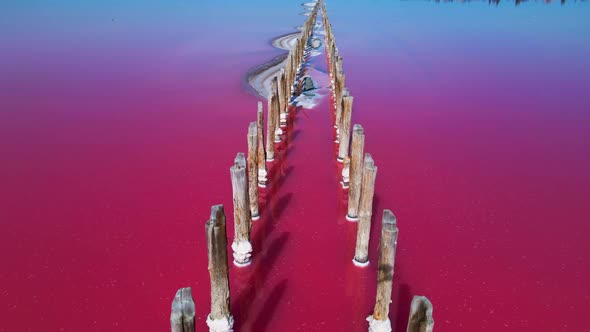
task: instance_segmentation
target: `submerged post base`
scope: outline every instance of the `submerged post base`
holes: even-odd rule
[[[357,222],[359,219],[357,215],[357,217],[353,217],[347,214],[346,216],[346,220],[352,222]]]
[[[353,258],[353,260],[352,260],[354,265],[358,267],[367,267],[369,264],[369,260],[368,260],[365,262],[360,262]]]
[[[281,138],[282,133],[283,135],[283,130],[281,128],[277,128],[277,130],[275,132],[274,142],[276,143],[280,143],[282,141]]]
[[[263,188],[266,187],[267,177],[267,171],[264,169],[258,169],[258,186]]]
[[[234,241],[231,246],[233,251],[234,264],[239,267],[243,267],[251,264],[252,247],[249,241],[244,241],[236,242]]]
[[[209,332],[233,332],[233,327],[234,321],[232,316],[230,315],[221,319],[211,319],[210,315],[208,315],[207,318],[206,322],[209,328]]]
[[[390,332],[392,331],[390,319],[384,320],[378,320],[374,319],[372,315],[368,316],[366,320],[369,322],[369,327],[368,331],[371,332]]]

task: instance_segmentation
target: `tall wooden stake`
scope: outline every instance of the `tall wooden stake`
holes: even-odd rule
[[[376,300],[373,315],[368,318],[370,330],[381,331],[377,328],[371,329],[372,326],[381,326],[385,325],[391,332],[391,324],[389,318],[389,306],[391,302],[392,284],[394,269],[395,256],[398,234],[398,229],[396,225],[396,218],[390,210],[384,210],[383,214],[381,236],[379,250],[380,254],[379,256]]]
[[[251,216],[248,192],[248,188],[246,172],[246,161],[243,153],[238,153],[234,164],[230,169],[233,193],[234,213],[235,235],[232,245],[234,261],[235,266],[245,266],[251,264],[251,259],[252,247],[250,242]]]
[[[336,118],[335,127],[338,128],[340,127],[342,121],[341,117],[343,112],[342,101],[343,96],[349,94],[349,93],[344,87],[345,74],[343,72],[339,72],[335,75],[336,79],[334,85],[334,95],[336,114]]]
[[[274,161],[274,144],[275,128],[274,117],[272,109],[275,102],[275,98],[273,93],[271,92],[268,99],[267,116],[267,121],[266,144],[266,161],[271,162],[269,161]]]
[[[250,209],[252,220],[259,220],[258,184],[258,164],[257,160],[258,156],[257,145],[257,122],[250,122],[248,130],[248,157],[247,161],[249,187],[248,185],[249,197]]]
[[[342,178],[341,186],[345,189],[349,188],[350,178],[350,157],[346,156],[343,161]]]
[[[342,99],[343,107],[343,112],[341,121],[341,125],[339,127],[339,146],[338,161],[342,162],[345,156],[347,156],[349,152],[350,135],[351,113],[352,111],[353,97],[348,95],[344,95]]]
[[[195,332],[195,304],[192,296],[191,287],[182,288],[177,291],[171,306],[171,314],[170,319],[172,332]]]
[[[411,305],[410,314],[407,328],[407,332],[432,332],[434,327],[433,312],[433,306],[431,302],[426,297],[422,296],[414,296]]]
[[[272,116],[274,117],[273,122],[275,126],[274,131],[274,142],[278,144],[281,140],[282,129],[280,127],[280,97],[278,88],[279,84],[278,81],[278,77],[274,77],[271,84],[271,92],[273,96],[272,101]]]
[[[348,212],[346,218],[350,221],[358,221],[358,208],[359,208],[363,165],[363,154],[365,141],[364,128],[359,124],[355,124],[353,128],[353,134],[351,148],[350,175],[350,188],[348,194]]]
[[[287,107],[286,102],[286,98],[285,98],[287,94],[285,81],[286,81],[284,68],[281,68],[279,77],[278,81],[279,109],[279,117],[280,127],[286,127],[287,123],[287,113],[286,111]]]
[[[290,100],[290,96],[289,92],[290,92],[286,69],[284,68],[281,69],[281,74],[283,78],[282,82],[283,86],[283,101],[284,109],[282,110],[284,113],[288,113],[288,109]]]
[[[211,332],[232,331],[233,325],[233,318],[231,314],[230,301],[227,248],[226,225],[226,217],[223,209],[223,205],[212,206],[210,219],[206,223],[207,244],[208,252],[208,268],[210,276],[211,288],[211,311],[207,318],[207,324]]]
[[[368,251],[371,223],[372,210],[374,191],[375,180],[377,172],[377,168],[370,154],[368,152],[365,156],[361,189],[361,193],[359,211],[359,221],[357,231],[357,237],[355,255],[353,262],[358,266],[366,266],[369,264]]]
[[[258,174],[258,186],[263,188],[266,187],[267,178],[266,157],[264,146],[264,137],[263,133],[264,123],[263,124],[264,119],[263,106],[262,102],[258,102],[257,125],[257,152]]]

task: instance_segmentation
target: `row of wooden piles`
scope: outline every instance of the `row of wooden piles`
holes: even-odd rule
[[[264,121],[263,106],[259,101],[256,121],[249,123],[247,138],[248,146],[247,158],[244,153],[238,153],[230,170],[233,195],[235,233],[232,246],[234,266],[242,267],[251,264],[252,255],[256,248],[252,248],[250,236],[253,225],[252,221],[260,218],[259,203],[259,188],[264,188],[269,185],[267,164],[275,160],[275,144],[281,143],[284,137],[283,129],[287,127],[289,111],[293,109],[292,98],[301,92],[300,79],[306,58],[306,47],[313,30],[319,7],[319,1],[314,7],[303,27],[300,34],[285,61],[285,65],[271,83],[271,91],[268,97],[266,137],[263,132]],[[233,331],[233,320],[230,297],[226,226],[226,217],[223,205],[213,205],[210,218],[206,223],[208,262],[211,285],[211,311],[207,318],[207,324],[210,332],[220,332]],[[173,332],[194,332],[195,306],[190,287],[179,289],[172,303],[171,316],[171,328]]]
[[[325,37],[326,52],[331,83],[331,109],[333,113],[335,132],[335,141],[338,145],[337,160],[343,163],[342,174],[342,187],[348,190],[348,206],[346,219],[352,222],[358,222],[356,244],[353,262],[356,266],[363,267],[369,265],[369,246],[375,182],[378,169],[371,155],[365,152],[365,133],[361,124],[353,124],[351,136],[351,126],[353,98],[345,84],[346,77],[343,68],[343,58],[340,56],[325,4],[320,0]],[[373,314],[367,318],[369,325],[369,331],[391,331],[391,324],[389,318],[389,311],[393,282],[395,255],[398,236],[398,230],[395,215],[389,210],[383,210],[380,244],[379,246],[378,279],[376,300]],[[434,323],[432,316],[433,304],[424,296],[415,296],[412,302],[407,332],[432,331]]]
[[[280,143],[283,132],[283,128],[287,127],[288,115],[291,108],[292,97],[301,93],[301,86],[299,76],[306,59],[306,48],[310,37],[313,32],[314,25],[319,7],[317,3],[313,8],[308,19],[303,26],[299,38],[297,38],[294,46],[290,51],[285,61],[285,67],[280,69],[280,74],[272,79],[270,95],[268,97],[268,109],[266,141],[266,161],[274,161],[275,151],[274,143]],[[264,187],[266,180],[266,169],[262,162],[259,170],[262,178],[260,180]]]

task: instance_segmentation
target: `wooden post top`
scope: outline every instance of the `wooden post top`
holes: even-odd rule
[[[382,226],[384,231],[389,232],[398,232],[398,228],[396,227],[396,223],[397,223],[395,215],[393,214],[391,210],[385,209],[383,212]]]
[[[256,137],[257,135],[257,122],[250,122],[248,130],[248,136],[252,136]]]
[[[172,332],[194,332],[195,330],[194,324],[195,314],[195,304],[192,296],[192,292],[190,286],[185,288],[182,288],[177,291],[171,306],[171,315],[170,319]]]
[[[245,168],[246,166],[246,161],[245,154],[241,152],[239,153],[238,153],[234,161],[234,166],[236,166],[239,168]]]
[[[370,153],[365,153],[364,163],[364,167],[365,169],[376,170],[377,168],[375,165],[375,163]]]
[[[206,222],[206,226],[207,228],[211,226],[215,227],[224,225],[226,221],[225,213],[224,212],[224,208],[222,204],[217,204],[219,205],[213,205],[211,208],[211,212],[210,219]]]
[[[356,135],[364,135],[364,128],[359,124],[354,124],[353,127],[353,134]]]

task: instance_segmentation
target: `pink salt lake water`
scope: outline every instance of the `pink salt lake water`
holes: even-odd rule
[[[238,331],[364,331],[375,297],[378,223],[384,207],[395,211],[400,229],[391,313],[394,331],[404,331],[412,295],[426,295],[434,304],[435,331],[589,331],[584,316],[590,295],[589,233],[590,143],[590,43],[588,39],[590,9],[586,2],[558,4],[503,2],[498,6],[483,3],[381,2],[327,2],[354,102],[353,122],[365,126],[367,147],[379,166],[369,268],[357,269],[351,263],[356,226],[344,220],[345,196],[339,187],[327,100],[312,110],[299,110],[271,177],[275,183],[263,197],[262,219],[254,224],[254,264],[246,269],[230,268],[232,307]],[[80,3],[62,0],[48,4],[25,2],[5,4],[0,12],[2,51],[0,58],[0,251],[0,331],[167,331],[170,304],[177,287],[192,286],[197,308],[197,330],[206,330],[205,319],[210,307],[204,224],[212,204],[223,203],[228,215],[228,234],[233,234],[229,168],[237,152],[245,151],[247,126],[255,117],[257,99],[248,91],[243,78],[249,69],[281,53],[267,43],[275,36],[290,32],[304,21],[299,3],[267,1],[210,3],[177,1]]]

